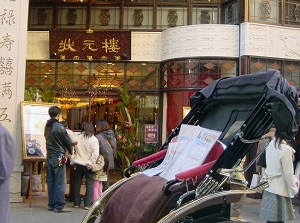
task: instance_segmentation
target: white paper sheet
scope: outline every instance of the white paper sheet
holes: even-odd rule
[[[217,131],[211,130],[205,128],[199,127],[198,131],[185,147],[182,151],[181,155],[175,161],[171,166],[163,171],[160,176],[168,180],[174,179],[176,174],[196,167],[202,164],[205,159],[221,133]]]
[[[195,126],[183,124],[182,123],[179,133],[175,142],[171,142],[169,143],[166,155],[163,161],[159,166],[143,171],[143,174],[150,176],[153,176],[158,174],[162,172],[167,169],[172,168],[172,167],[177,159],[181,156],[181,153],[189,142],[195,135],[195,133],[199,130],[199,126]]]

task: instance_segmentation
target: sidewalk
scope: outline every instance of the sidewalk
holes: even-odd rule
[[[81,223],[82,220],[87,212],[88,211],[81,208],[72,208],[72,203],[67,201],[66,207],[71,208],[73,212],[67,213],[58,213],[52,212],[47,210],[47,195],[44,191],[41,196],[33,196],[32,206],[30,209],[28,200],[25,198],[23,203],[11,203],[11,223],[55,223]],[[253,199],[247,197],[243,211],[242,219],[246,220],[246,222],[257,223],[266,223],[263,219],[259,218],[259,212],[261,199]],[[296,211],[296,219],[287,223],[300,223],[300,216],[298,212],[299,208],[299,201],[298,199],[293,203],[296,203],[294,207]],[[98,218],[94,223],[99,223],[99,217]],[[233,221],[223,221],[223,223],[228,223]],[[118,223],[122,223],[121,221]]]

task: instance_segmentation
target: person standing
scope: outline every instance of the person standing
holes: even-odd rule
[[[239,200],[231,205],[231,215],[230,220],[235,221],[243,221],[245,220],[241,219],[241,215],[244,205],[246,197],[246,194],[242,194]],[[244,175],[244,172],[235,172],[231,175],[232,180],[233,179],[238,181],[236,182],[234,182],[234,181],[230,183],[230,189],[233,190],[246,190],[247,188],[247,182]],[[239,164],[236,169],[239,171],[242,171],[244,168],[245,161],[246,157],[244,157]]]
[[[70,139],[71,143],[73,147],[77,145],[78,144],[77,142],[77,138],[74,132],[70,129],[69,128],[67,124],[67,121],[65,120],[60,122],[65,128]]]
[[[296,178],[299,182],[300,184],[300,127],[298,127],[298,131],[295,137],[295,141],[294,150],[295,150],[294,157],[294,166],[295,176]],[[300,186],[298,189],[298,199],[300,199]],[[300,214],[300,207],[299,205],[298,213]]]
[[[95,203],[102,194],[103,192],[103,182],[107,181],[107,177],[108,161],[101,155],[99,155],[97,160],[95,164],[91,165],[87,164],[87,169],[91,170],[95,172],[95,174],[93,178],[93,203]]]
[[[261,137],[263,139],[259,141],[257,148],[257,154],[261,152],[261,150],[265,148],[266,147],[269,140],[271,141],[272,137],[273,139],[275,134],[276,128],[272,127],[268,132]],[[256,165],[256,171],[262,176],[264,175],[265,167],[266,169],[265,156],[265,152],[264,152],[258,157]]]
[[[46,142],[47,157],[46,161],[47,167],[47,176],[46,176],[48,191],[48,210],[58,212],[71,212],[71,209],[65,208],[65,204],[66,178],[66,161],[67,159],[66,154],[72,155],[72,145],[66,130],[64,126],[59,122],[59,118],[61,113],[61,109],[57,106],[51,106],[48,111],[50,118],[47,122],[44,131],[44,135]]]
[[[74,182],[75,174],[74,166],[72,164],[71,166],[69,162],[67,164],[67,169],[69,166],[70,171],[69,172],[69,193],[68,197],[69,201],[72,201],[73,195]],[[65,128],[70,139],[72,146],[72,150],[74,155],[74,147],[78,144],[77,142],[77,138],[74,132],[70,129],[69,128],[66,120],[62,121],[61,122],[61,123]]]
[[[84,208],[89,209],[92,203],[93,189],[93,180],[94,172],[86,167],[87,165],[91,165],[95,164],[97,159],[99,155],[99,144],[98,140],[94,135],[94,125],[90,122],[83,122],[81,127],[82,132],[77,136],[78,143],[75,147],[75,151],[74,158],[72,156],[71,164],[76,164],[75,174],[74,191],[73,204],[75,208],[80,207],[81,200],[80,195],[80,191],[83,178],[85,175],[86,185],[86,189],[84,199]]]
[[[269,144],[266,149],[266,165],[265,172],[263,178],[268,181],[269,187],[264,190],[261,205],[260,212],[259,216],[267,221],[267,223],[277,222],[281,223],[287,221],[295,219],[294,211],[292,205],[292,198],[298,193],[298,188],[293,175],[293,158],[292,158],[294,150],[287,142],[285,138],[276,130],[275,132],[275,136]]]
[[[0,123],[0,217],[0,223],[10,223],[10,203],[9,205],[10,199],[10,176],[14,167],[15,159],[15,147],[12,139],[11,136],[5,127]]]
[[[104,158],[108,160],[108,170],[111,170],[115,168],[114,161],[114,153],[116,152],[117,148],[117,144],[115,135],[114,131],[110,128],[109,123],[104,119],[96,122],[96,138],[98,139],[100,148],[100,154],[104,156]],[[103,190],[105,190],[109,187],[109,183],[107,179],[103,184]],[[108,177],[109,180],[109,176],[106,177]],[[108,171],[107,174],[108,175]]]

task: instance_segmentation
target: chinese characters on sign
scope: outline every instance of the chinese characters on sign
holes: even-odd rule
[[[145,127],[145,143],[157,143],[158,139],[158,125],[146,124]]]
[[[90,33],[85,32],[81,31],[50,31],[50,58],[52,54],[58,54],[60,59],[86,59],[91,60],[95,59],[110,60],[118,60],[122,59],[122,55],[127,55],[126,61],[130,59],[131,49],[131,32],[127,31],[97,31]]]
[[[15,57],[18,51],[18,25],[20,25],[15,22],[18,21],[18,14],[20,14],[18,11],[20,2],[16,0],[0,0],[1,5],[0,14],[0,78],[1,95],[0,114],[0,122],[12,122],[14,112],[9,111],[14,108],[8,106],[8,104],[13,104],[15,101],[15,94],[17,88],[16,83],[17,85],[17,60]]]

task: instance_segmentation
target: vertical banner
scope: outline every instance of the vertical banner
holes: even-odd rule
[[[24,95],[24,89],[26,56],[28,9],[29,0],[0,0],[0,80],[1,96],[0,105],[0,121],[2,125],[6,127],[12,136],[16,147],[16,161],[14,171],[11,177],[11,201],[17,202],[22,201],[21,196],[21,174],[23,170],[22,165],[22,145],[21,134],[20,101],[23,101]]]

